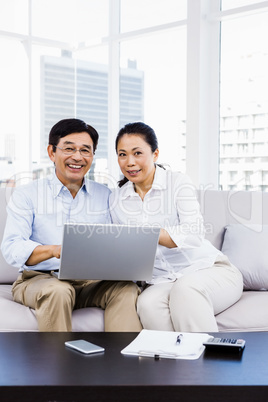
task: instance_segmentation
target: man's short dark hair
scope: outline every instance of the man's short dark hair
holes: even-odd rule
[[[97,147],[99,136],[98,132],[91,126],[79,119],[74,118],[65,119],[61,120],[52,127],[49,134],[49,144],[53,146],[53,151],[55,152],[60,139],[70,134],[83,132],[87,132],[90,136],[93,142],[93,151],[95,151]]]

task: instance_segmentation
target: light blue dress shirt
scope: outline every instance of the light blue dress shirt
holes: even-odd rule
[[[105,186],[95,182],[85,179],[83,185],[80,189],[75,198],[73,198],[70,192],[59,180],[55,174],[48,178],[36,180],[27,185],[16,188],[9,202],[7,209],[7,220],[1,248],[3,256],[10,265],[17,267],[21,271],[25,269],[48,270],[54,270],[59,268],[60,260],[55,258],[50,259],[31,267],[25,265],[25,263],[37,245],[62,245],[63,229],[64,223],[110,223],[111,221],[108,205],[108,201],[110,190]]]

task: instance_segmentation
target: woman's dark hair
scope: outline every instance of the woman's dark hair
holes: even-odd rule
[[[158,147],[158,142],[157,137],[153,129],[149,126],[142,122],[133,122],[135,123],[130,123],[126,124],[123,128],[120,129],[117,135],[115,143],[116,152],[117,152],[118,144],[119,140],[126,134],[138,135],[143,137],[143,138],[148,144],[151,147],[152,153],[155,152]],[[118,182],[119,187],[122,187],[128,180],[125,176],[123,179]],[[162,167],[161,165],[158,166]]]
[[[95,153],[97,147],[99,136],[98,132],[91,126],[87,124],[83,121],[79,119],[74,118],[65,119],[61,120],[52,127],[49,136],[49,144],[53,146],[53,151],[56,152],[56,147],[60,140],[62,138],[70,134],[74,133],[87,132],[90,136],[93,142],[93,152]]]

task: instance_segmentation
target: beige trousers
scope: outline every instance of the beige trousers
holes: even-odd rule
[[[104,319],[105,331],[116,332],[116,331],[125,332],[139,332],[142,328],[136,310],[137,298],[140,292],[139,288],[135,283],[129,282],[97,281],[62,281],[57,278],[51,273],[41,273],[37,271],[27,271],[25,270],[13,284],[13,297],[15,301],[31,308],[35,309],[37,321],[40,331],[72,331],[72,322],[71,318],[73,309],[88,307],[99,307],[105,310]]]
[[[221,256],[215,263],[213,267],[202,269],[185,275],[173,282],[153,285],[146,288],[139,297],[137,309],[142,324],[145,329],[163,330],[189,332],[217,332],[218,330],[215,315],[226,309],[239,300],[242,294],[243,288],[243,281],[242,276],[239,270],[231,264],[225,256]]]

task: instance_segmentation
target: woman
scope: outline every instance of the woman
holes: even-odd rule
[[[158,247],[152,279],[138,299],[138,311],[143,327],[147,329],[196,332],[218,332],[216,321],[214,316],[238,301],[242,294],[243,284],[241,273],[229,262],[227,258],[208,241],[204,239],[203,221],[193,185],[187,176],[181,173],[168,171],[156,163],[159,153],[157,138],[153,129],[143,123],[129,123],[119,131],[116,140],[116,149],[119,165],[124,177],[119,183],[119,187],[110,195],[110,209],[113,222],[121,224],[150,224],[161,228]]]

